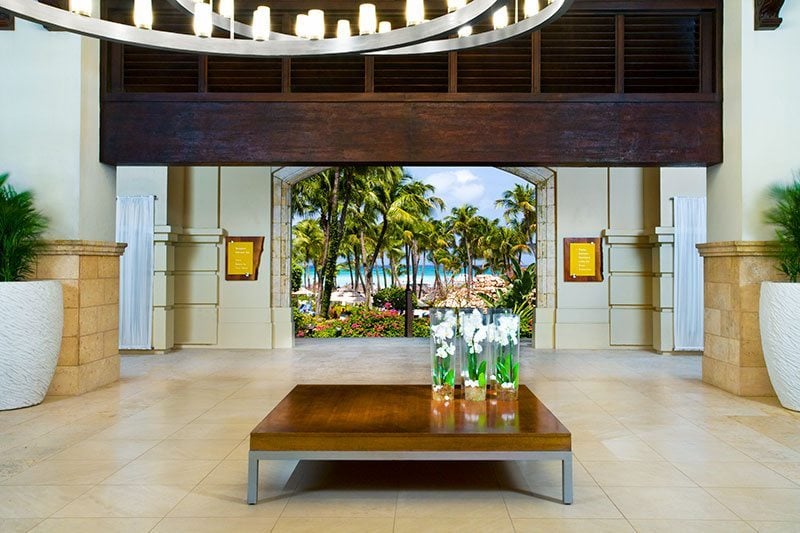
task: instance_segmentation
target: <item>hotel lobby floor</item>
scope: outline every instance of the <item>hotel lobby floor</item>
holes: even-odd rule
[[[54,397],[37,407],[0,413],[0,531],[158,532],[263,531],[415,531],[598,531],[685,532],[800,531],[800,415],[780,408],[775,399],[738,398],[701,382],[699,356],[659,356],[643,351],[523,351],[522,379],[572,432],[575,457],[575,504],[560,504],[560,463],[465,462],[461,463],[279,462],[262,464],[259,505],[245,504],[248,439],[249,432],[296,383],[426,383],[430,366],[426,339],[300,339],[294,349],[268,351],[187,349],[160,356],[123,357],[121,382],[79,397]]]

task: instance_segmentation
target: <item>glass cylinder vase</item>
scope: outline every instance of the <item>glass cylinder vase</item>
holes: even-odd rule
[[[445,308],[432,308],[429,313],[430,323],[430,338],[432,369],[432,399],[439,401],[449,401],[454,399],[454,390],[456,366],[455,362],[456,358],[457,329],[457,315],[453,309]]]
[[[486,310],[488,328],[487,333],[487,344],[488,352],[487,356],[489,360],[489,369],[487,373],[487,397],[492,398],[496,398],[497,386],[497,382],[495,372],[495,345],[494,340],[496,327],[494,319],[495,315],[508,314],[513,314],[513,310],[509,308],[501,308],[493,307]]]
[[[495,386],[495,395],[498,401],[508,401],[517,400],[519,384],[519,350],[520,328],[520,317],[514,313],[493,313],[492,320],[492,363]]]
[[[460,379],[465,401],[482,401],[486,400],[487,382],[487,371],[491,358],[487,344],[488,325],[487,316],[478,309],[464,309],[459,313],[460,351]]]

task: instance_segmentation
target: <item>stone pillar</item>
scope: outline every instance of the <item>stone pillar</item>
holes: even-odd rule
[[[272,218],[270,243],[271,267],[272,335],[272,348],[291,348],[294,344],[294,327],[291,302],[291,185],[273,175],[272,180]]]
[[[668,353],[674,351],[674,227],[656,227],[654,232],[650,237],[650,242],[652,246],[652,268],[653,272],[652,285],[653,311],[653,350],[659,353]]]
[[[170,225],[158,225],[154,227],[153,284],[153,316],[151,345],[154,351],[164,353],[172,350],[175,344],[174,326],[175,280],[174,274],[175,266],[175,244],[179,236]]]
[[[705,347],[703,357],[703,381],[740,396],[768,396],[774,394],[765,365],[761,344],[759,321],[759,298],[761,282],[783,280],[783,274],[776,268],[775,245],[769,242],[741,241],[729,241],[702,244],[697,246],[704,259],[705,292]]]
[[[118,339],[119,258],[126,245],[99,241],[57,240],[50,241],[44,253],[39,256],[36,269],[35,278],[41,280],[58,280],[62,283],[64,294],[64,326],[61,350],[55,375],[48,394],[59,395],[78,395],[98,388],[118,380],[120,376]]]

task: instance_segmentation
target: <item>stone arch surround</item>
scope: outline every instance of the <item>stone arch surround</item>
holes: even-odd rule
[[[287,315],[291,321],[291,186],[330,167],[277,167],[272,174],[272,185],[271,270],[271,296],[276,315]],[[555,171],[546,167],[496,167],[535,185],[537,193],[537,286],[538,290],[537,303],[539,309],[551,309],[556,307],[556,260]],[[289,347],[293,345],[293,336],[286,338],[275,339],[275,347]]]

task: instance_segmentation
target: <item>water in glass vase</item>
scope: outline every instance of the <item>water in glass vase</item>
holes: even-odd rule
[[[449,401],[454,399],[455,370],[457,322],[457,317],[453,309],[443,308],[432,308],[430,312],[430,339],[432,368],[432,399],[439,401]]]

